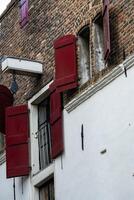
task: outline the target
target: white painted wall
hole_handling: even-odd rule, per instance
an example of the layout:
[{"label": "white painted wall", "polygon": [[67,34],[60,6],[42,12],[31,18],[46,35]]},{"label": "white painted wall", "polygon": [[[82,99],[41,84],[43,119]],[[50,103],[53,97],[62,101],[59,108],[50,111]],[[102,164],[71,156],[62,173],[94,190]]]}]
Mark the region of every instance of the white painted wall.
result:
[{"label": "white painted wall", "polygon": [[[126,78],[123,74],[111,83],[75,109],[70,114],[64,109],[64,134],[65,152],[62,157],[63,169],[61,169],[61,156],[55,162],[55,184],[56,200],[123,200],[134,200],[134,68],[128,69],[128,77]],[[81,124],[84,125],[85,149],[83,152],[81,149]],[[108,151],[104,154],[99,153],[105,149]]]},{"label": "white painted wall", "polygon": [[4,164],[0,165],[0,199],[3,200],[8,200],[10,196],[10,199],[13,200],[14,196],[13,191],[13,180],[11,179],[6,179],[6,175],[5,166],[6,163],[2,163]]},{"label": "white painted wall", "polygon": [[[13,183],[13,178],[7,179],[6,178],[6,163],[2,163],[4,164],[0,165],[0,200],[14,200],[14,196]],[[22,178],[18,178],[20,177],[16,178],[15,179],[15,184],[16,188],[15,186],[16,196],[16,200],[29,200],[31,199],[31,195],[30,191],[31,193],[30,187],[31,187],[30,183],[30,179],[28,177],[24,177],[23,180],[23,190],[22,187]]]}]

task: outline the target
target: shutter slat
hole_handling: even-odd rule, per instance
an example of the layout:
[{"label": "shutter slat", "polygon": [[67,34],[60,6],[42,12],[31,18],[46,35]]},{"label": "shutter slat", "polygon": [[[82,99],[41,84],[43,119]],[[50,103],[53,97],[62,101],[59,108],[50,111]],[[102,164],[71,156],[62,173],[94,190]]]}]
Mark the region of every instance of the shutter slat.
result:
[{"label": "shutter slat", "polygon": [[6,149],[7,177],[8,178],[20,176],[25,176],[29,174],[29,156],[28,147],[29,129],[28,110],[28,109],[27,105],[20,105],[22,106],[8,107],[6,110]]},{"label": "shutter slat", "polygon": [[72,89],[77,87],[78,83],[77,84],[78,79],[77,74],[77,64],[76,45],[76,37],[73,35],[67,35],[58,39],[54,42],[55,54],[55,66],[56,64],[55,77],[56,89],[58,92],[62,92],[66,90]]},{"label": "shutter slat", "polygon": [[109,0],[103,0],[103,23],[104,39],[104,60],[107,62],[108,59],[110,54],[111,49],[110,44],[110,30],[109,15]]}]

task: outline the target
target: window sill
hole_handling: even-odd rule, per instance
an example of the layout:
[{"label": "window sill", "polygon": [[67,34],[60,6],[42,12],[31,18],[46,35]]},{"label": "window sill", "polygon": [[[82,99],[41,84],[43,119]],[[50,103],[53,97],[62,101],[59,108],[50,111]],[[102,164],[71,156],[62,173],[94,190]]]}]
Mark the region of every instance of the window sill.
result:
[{"label": "window sill", "polygon": [[38,187],[48,180],[48,177],[49,179],[52,175],[53,177],[54,171],[54,163],[51,164],[46,168],[38,173],[32,177],[32,181],[34,186]]},{"label": "window sill", "polygon": [[6,161],[6,157],[5,152],[4,153],[0,155],[0,165],[1,165]]},{"label": "window sill", "polygon": [[81,104],[91,97],[92,96],[97,92],[104,88],[107,85],[113,81],[122,74],[124,73],[124,69],[121,67],[124,66],[124,68],[128,69],[134,66],[134,54],[130,56],[123,62],[123,63],[114,68],[111,72],[104,76],[101,80],[97,81],[94,85],[92,85],[87,88],[80,94],[79,94],[72,100],[67,104],[65,106],[66,111],[69,113],[79,106]]}]

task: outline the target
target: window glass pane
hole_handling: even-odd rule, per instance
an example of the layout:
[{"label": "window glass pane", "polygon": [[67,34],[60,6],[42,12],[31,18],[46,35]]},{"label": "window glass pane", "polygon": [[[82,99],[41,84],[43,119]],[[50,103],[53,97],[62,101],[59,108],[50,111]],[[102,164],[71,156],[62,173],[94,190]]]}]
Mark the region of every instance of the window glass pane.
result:
[{"label": "window glass pane", "polygon": [[40,127],[45,121],[49,121],[49,104],[47,99],[43,101],[43,102],[38,105],[38,115],[39,129]]},{"label": "window glass pane", "polygon": [[46,167],[51,163],[50,148],[51,148],[50,141],[50,133],[49,116],[49,103],[48,99],[45,99],[43,102],[38,105],[38,137],[39,151],[39,155],[40,169],[44,169]]}]

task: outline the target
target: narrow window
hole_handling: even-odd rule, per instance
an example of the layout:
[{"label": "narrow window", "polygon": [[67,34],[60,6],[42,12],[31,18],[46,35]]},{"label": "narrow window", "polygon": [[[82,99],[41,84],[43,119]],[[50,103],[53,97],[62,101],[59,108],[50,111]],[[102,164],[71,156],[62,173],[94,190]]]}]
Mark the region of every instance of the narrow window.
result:
[{"label": "narrow window", "polygon": [[52,179],[50,180],[41,187],[40,186],[39,193],[40,200],[55,200],[54,191],[54,180]]},{"label": "narrow window", "polygon": [[94,23],[95,31],[95,55],[96,67],[97,71],[100,71],[104,69],[105,68],[104,55],[104,48],[103,33],[103,21],[101,16],[97,17],[97,18]]},{"label": "narrow window", "polygon": [[79,71],[80,85],[84,84],[85,83],[89,80],[90,76],[89,69],[90,71],[90,67],[89,64],[90,66],[89,55],[90,55],[89,52],[89,28],[88,26],[84,26],[86,27],[82,28],[78,34],[78,42],[80,50],[79,61],[79,66],[80,64]]},{"label": "narrow window", "polygon": [[40,169],[43,169],[47,167],[51,162],[51,158],[50,153],[51,155],[50,148],[51,150],[50,139],[50,126],[49,122],[50,116],[50,111],[49,100],[47,99],[46,98],[43,102],[38,105],[38,136],[39,152],[39,159]]}]

